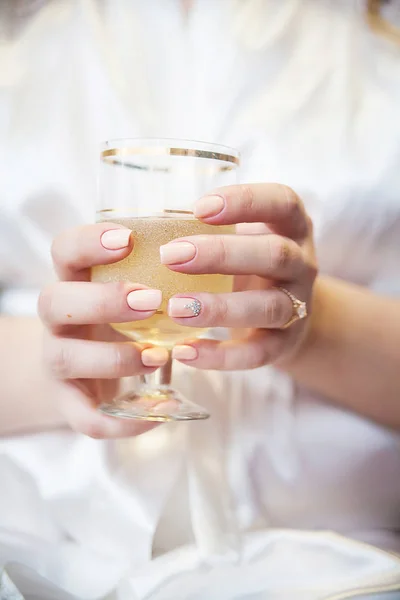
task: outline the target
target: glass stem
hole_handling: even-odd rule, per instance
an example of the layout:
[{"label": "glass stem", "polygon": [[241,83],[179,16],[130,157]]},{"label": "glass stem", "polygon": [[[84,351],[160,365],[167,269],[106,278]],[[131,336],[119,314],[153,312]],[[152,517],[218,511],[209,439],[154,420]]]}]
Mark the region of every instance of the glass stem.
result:
[{"label": "glass stem", "polygon": [[152,389],[156,389],[165,386],[170,386],[172,377],[172,358],[170,350],[169,353],[169,357],[167,363],[152,373],[141,376],[141,384]]}]

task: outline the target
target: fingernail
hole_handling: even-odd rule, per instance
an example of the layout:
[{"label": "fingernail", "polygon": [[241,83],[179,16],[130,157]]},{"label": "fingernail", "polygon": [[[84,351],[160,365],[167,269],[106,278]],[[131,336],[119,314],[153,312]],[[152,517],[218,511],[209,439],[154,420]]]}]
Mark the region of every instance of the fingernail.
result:
[{"label": "fingernail", "polygon": [[167,244],[160,247],[160,259],[162,264],[167,265],[177,264],[186,262],[191,260],[195,257],[196,253],[196,247],[192,243],[186,242],[172,242]]},{"label": "fingernail", "polygon": [[197,218],[209,218],[218,215],[222,211],[225,206],[225,200],[220,196],[213,195],[209,196],[206,196],[197,201],[194,208],[194,216]]},{"label": "fingernail", "polygon": [[170,299],[168,305],[168,312],[169,316],[177,318],[192,317],[196,317],[200,315],[201,309],[201,304],[198,299],[188,298],[182,298],[176,297]]},{"label": "fingernail", "polygon": [[127,229],[116,229],[112,230],[109,230],[103,233],[101,237],[101,243],[104,248],[111,250],[116,250],[125,248],[129,246],[130,238],[131,234],[131,230]]},{"label": "fingernail", "polygon": [[157,347],[149,348],[142,351],[141,355],[141,359],[144,366],[153,367],[165,365],[168,360],[169,356],[168,357],[168,352],[165,348]]},{"label": "fingernail", "polygon": [[127,302],[130,307],[135,310],[142,311],[151,311],[156,310],[160,307],[162,300],[162,293],[160,290],[150,289],[145,289],[143,290],[137,290],[130,292],[127,296]]},{"label": "fingernail", "polygon": [[193,360],[197,358],[198,354],[196,348],[186,345],[178,345],[173,348],[172,353],[172,358],[179,360]]}]

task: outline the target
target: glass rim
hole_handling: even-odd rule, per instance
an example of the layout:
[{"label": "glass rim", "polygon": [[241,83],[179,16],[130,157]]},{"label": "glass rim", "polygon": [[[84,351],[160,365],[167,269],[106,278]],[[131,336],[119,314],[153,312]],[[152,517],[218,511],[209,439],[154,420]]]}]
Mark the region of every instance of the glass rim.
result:
[{"label": "glass rim", "polygon": [[234,148],[217,143],[177,138],[141,137],[132,137],[130,138],[117,138],[108,140],[101,143],[100,148],[100,156],[102,161],[106,162],[113,161],[113,157],[134,156],[175,156],[195,158],[203,158],[211,160],[219,160],[226,163],[230,163],[239,166],[240,162],[240,152]]}]

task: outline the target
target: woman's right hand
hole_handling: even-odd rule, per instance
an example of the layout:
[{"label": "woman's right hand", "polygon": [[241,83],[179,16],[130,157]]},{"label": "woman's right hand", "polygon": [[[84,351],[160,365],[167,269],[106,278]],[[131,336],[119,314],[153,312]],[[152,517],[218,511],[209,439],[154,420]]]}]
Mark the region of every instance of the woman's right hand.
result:
[{"label": "woman's right hand", "polygon": [[152,315],[161,303],[161,293],[156,290],[150,290],[139,284],[122,282],[102,283],[90,283],[90,271],[92,266],[114,263],[123,259],[131,252],[133,243],[130,230],[112,223],[101,223],[72,229],[56,237],[52,247],[52,256],[55,269],[60,281],[45,288],[41,293],[38,306],[39,315],[46,329],[44,348],[45,363],[52,376],[60,381],[59,392],[56,399],[65,418],[73,429],[95,438],[124,437],[136,435],[154,427],[154,423],[108,417],[95,410],[100,403],[111,399],[117,388],[119,378],[148,373],[167,362],[168,354],[165,349],[139,345],[128,341],[113,330],[108,323],[125,322],[145,319]]}]

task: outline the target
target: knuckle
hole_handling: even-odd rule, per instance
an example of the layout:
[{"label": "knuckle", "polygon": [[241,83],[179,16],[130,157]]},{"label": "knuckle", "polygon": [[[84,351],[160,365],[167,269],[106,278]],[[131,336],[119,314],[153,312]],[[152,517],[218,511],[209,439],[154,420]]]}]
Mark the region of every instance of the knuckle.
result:
[{"label": "knuckle", "polygon": [[105,288],[107,291],[107,295],[108,299],[111,304],[116,304],[116,301],[122,310],[127,307],[127,296],[128,292],[125,281],[119,281],[109,284],[105,284]]},{"label": "knuckle", "polygon": [[68,258],[71,254],[71,249],[73,249],[75,245],[70,243],[71,231],[67,231],[56,237],[52,243],[51,248],[51,256],[53,264],[57,267],[64,267],[69,265],[70,259]]},{"label": "knuckle", "polygon": [[250,367],[248,368],[254,369],[259,368],[266,365],[270,363],[270,355],[267,348],[267,344],[263,344],[265,345],[255,347],[251,347],[249,351],[249,363]]},{"label": "knuckle", "polygon": [[96,323],[108,323],[113,317],[117,311],[119,312],[126,308],[126,292],[125,283],[121,281],[122,282],[117,282],[107,283],[103,285],[101,290],[94,301],[92,308],[92,312]]},{"label": "knuckle", "polygon": [[71,357],[63,342],[53,338],[45,344],[44,355],[44,361],[47,369],[56,379],[66,379],[71,378]]},{"label": "knuckle", "polygon": [[269,331],[263,343],[259,344],[251,345],[249,349],[250,355],[248,356],[250,368],[254,369],[262,367],[269,364],[273,364],[282,354],[285,344],[285,339],[280,332]]},{"label": "knuckle", "polygon": [[315,260],[313,260],[306,263],[307,274],[310,281],[313,282],[316,278],[318,274],[318,266]]},{"label": "knuckle", "polygon": [[229,353],[221,350],[222,351],[216,352],[213,356],[212,365],[210,368],[218,370],[227,371],[233,370],[232,369],[231,361],[233,356],[229,356]]},{"label": "knuckle", "polygon": [[288,265],[290,261],[291,256],[291,252],[288,241],[283,238],[276,236],[269,235],[266,239],[267,239],[267,253],[269,261],[269,267],[274,270],[280,270],[285,269]]},{"label": "knuckle", "polygon": [[51,316],[53,312],[53,300],[55,288],[56,284],[45,287],[39,295],[37,308],[39,317],[44,323],[48,323],[51,319]]},{"label": "knuckle", "polygon": [[69,420],[69,424],[72,430],[81,433],[86,436],[95,439],[104,439],[106,435],[105,427],[101,423],[96,420],[97,415],[93,415],[93,420],[90,420],[89,415],[85,418]]},{"label": "knuckle", "polygon": [[226,243],[223,237],[218,236],[214,236],[212,239],[213,243],[213,247],[208,257],[208,261],[211,265],[216,263],[222,267],[226,266],[228,258],[228,255]]},{"label": "knuckle", "polygon": [[299,197],[293,189],[287,186],[283,186],[283,188],[286,205],[287,214],[291,217],[299,214],[303,209],[302,202]]},{"label": "knuckle", "polygon": [[291,274],[291,278],[298,278],[302,277],[304,272],[305,268],[307,269],[307,259],[305,262],[303,250],[297,243],[291,241],[289,242],[290,248],[290,254]]},{"label": "knuckle", "polygon": [[296,229],[298,229],[301,237],[305,237],[309,232],[309,222],[311,221],[306,212],[303,202],[293,189],[287,186],[283,186],[285,202],[286,204],[286,213],[290,221],[296,225]]},{"label": "knuckle", "polygon": [[271,333],[270,341],[269,350],[270,363],[275,363],[281,356],[285,350],[287,343],[287,334],[281,331],[276,331]]},{"label": "knuckle", "polygon": [[208,321],[210,326],[216,326],[221,325],[225,323],[228,315],[228,307],[227,303],[225,299],[220,297],[215,297],[212,301],[212,307],[209,312],[210,312]]},{"label": "knuckle", "polygon": [[109,312],[108,305],[108,299],[105,295],[101,295],[96,301],[92,309],[93,320],[97,323],[105,322],[109,321],[107,317]]},{"label": "knuckle", "polygon": [[107,322],[111,316],[112,308],[116,309],[117,300],[119,299],[119,295],[117,291],[117,284],[104,284],[103,286],[99,287],[95,298],[92,298],[91,312],[96,323]]},{"label": "knuckle", "polygon": [[271,335],[262,346],[258,347],[254,354],[253,368],[259,368],[266,365],[271,364],[275,361],[278,355],[272,343],[272,333]]},{"label": "knuckle", "polygon": [[83,434],[93,439],[104,439],[106,436],[105,428],[100,424],[95,422],[87,421],[79,425],[78,431]]},{"label": "knuckle", "polygon": [[284,324],[285,320],[285,310],[280,298],[279,299],[279,295],[274,293],[268,299],[264,304],[264,318],[267,325],[279,325]]},{"label": "knuckle", "polygon": [[87,236],[84,235],[84,226],[67,230],[55,239],[51,247],[51,257],[56,271],[63,270],[75,270],[81,264],[91,264],[91,259],[90,250],[87,241]]},{"label": "knuckle", "polygon": [[314,225],[313,221],[307,212],[305,216],[307,230],[310,235],[313,236],[314,232]]},{"label": "knuckle", "polygon": [[119,344],[114,344],[110,345],[111,356],[110,357],[110,364],[111,372],[115,378],[126,376],[135,374],[131,372],[134,370],[135,361],[133,359],[132,352],[133,346],[128,343],[121,343]]},{"label": "knuckle", "polygon": [[241,208],[245,211],[250,213],[253,209],[254,205],[254,193],[253,189],[250,185],[242,184],[240,187],[240,198],[242,207]]},{"label": "knuckle", "polygon": [[53,264],[58,264],[59,260],[59,242],[58,238],[55,238],[52,242],[50,250],[50,252]]}]

